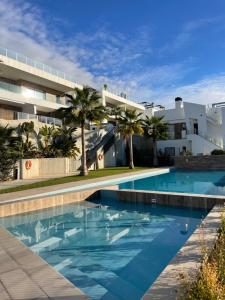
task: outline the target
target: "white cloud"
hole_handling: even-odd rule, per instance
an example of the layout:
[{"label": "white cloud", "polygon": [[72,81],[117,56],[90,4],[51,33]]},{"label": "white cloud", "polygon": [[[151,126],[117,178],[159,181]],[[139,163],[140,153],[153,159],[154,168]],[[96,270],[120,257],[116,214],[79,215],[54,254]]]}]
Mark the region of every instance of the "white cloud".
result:
[{"label": "white cloud", "polygon": [[0,0],[0,26],[1,46],[2,46],[21,53],[63,71],[65,71],[69,74],[74,75],[80,82],[84,82],[88,84],[94,84],[93,76],[86,69],[79,65],[79,63],[71,60],[70,56],[64,55],[65,49],[63,42],[55,39],[53,40],[47,26],[43,21],[44,19],[42,16],[40,11],[35,7],[23,1],[14,1]]},{"label": "white cloud", "polygon": [[202,28],[205,27],[212,26],[210,27],[211,29],[214,24],[213,28],[217,30],[221,27],[223,28],[224,26],[224,21],[225,17],[223,16],[219,16],[215,17],[209,18],[196,19],[188,22],[183,25],[180,31],[175,37],[174,39],[168,42],[162,47],[159,50],[159,54],[162,56],[167,55],[183,47],[190,45],[195,41],[197,40],[197,31]]},{"label": "white cloud", "polygon": [[208,104],[216,102],[225,102],[225,77],[224,73],[219,75],[215,75],[209,76],[196,82],[192,84],[184,85],[172,88],[162,89],[157,90],[157,89],[152,92],[152,96],[156,101],[156,102],[170,107],[174,105],[174,98],[178,96],[182,97],[184,101],[202,104]]},{"label": "white cloud", "polygon": [[[111,33],[106,27],[98,30],[93,34],[89,34],[79,33],[67,40],[62,38],[61,34],[54,29],[54,32],[44,20],[42,13],[37,7],[24,0],[10,1],[4,0],[0,0],[0,26],[1,46],[14,50],[72,75],[81,83],[88,84],[99,87],[105,83],[118,93],[125,92],[138,101],[148,100],[161,104],[172,106],[176,96],[181,96],[184,100],[202,103],[206,103],[216,101],[225,101],[225,75],[221,74],[202,79],[193,84],[185,85],[181,84],[182,79],[189,73],[193,71],[192,63],[188,60],[177,63],[156,66],[150,63],[153,59],[155,50],[152,46],[151,31],[143,27],[128,37],[121,33]],[[187,23],[174,42],[175,47],[182,45],[190,39],[193,31],[216,20],[208,20],[204,19]],[[142,57],[147,58],[148,63],[146,64]]]}]

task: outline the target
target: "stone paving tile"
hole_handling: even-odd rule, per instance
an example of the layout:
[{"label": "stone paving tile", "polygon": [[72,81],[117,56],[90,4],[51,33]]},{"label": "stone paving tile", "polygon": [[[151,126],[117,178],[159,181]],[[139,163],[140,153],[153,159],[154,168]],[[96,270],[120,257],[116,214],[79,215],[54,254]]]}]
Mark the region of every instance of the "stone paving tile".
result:
[{"label": "stone paving tile", "polygon": [[38,298],[42,299],[46,299],[46,294],[35,284],[33,282],[27,275],[24,271],[20,269],[16,269],[16,270],[11,271],[1,274],[0,275],[0,279],[7,291],[9,293],[13,300],[30,299],[34,299]]},{"label": "stone paving tile", "polygon": [[41,258],[35,254],[5,229],[0,227],[0,300],[30,300],[34,299],[47,300],[49,299],[54,300],[86,300],[89,298],[84,294],[70,282],[48,264]]},{"label": "stone paving tile", "polygon": [[3,300],[11,300],[12,299],[6,291],[4,287],[0,281],[0,299]]},{"label": "stone paving tile", "polygon": [[17,265],[15,261],[7,254],[5,250],[1,249],[0,252],[0,274],[7,272],[8,272],[17,268]]}]

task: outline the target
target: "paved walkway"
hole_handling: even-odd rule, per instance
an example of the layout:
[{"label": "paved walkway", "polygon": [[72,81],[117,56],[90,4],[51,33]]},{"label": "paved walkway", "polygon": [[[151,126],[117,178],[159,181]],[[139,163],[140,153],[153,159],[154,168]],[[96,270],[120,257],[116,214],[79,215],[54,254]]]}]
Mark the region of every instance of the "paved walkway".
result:
[{"label": "paved walkway", "polygon": [[85,295],[77,288],[49,265],[45,261],[35,254],[7,231],[3,228],[0,228],[0,299],[3,300],[75,300],[86,300],[89,298]]},{"label": "paved walkway", "polygon": [[[41,194],[52,192],[56,193],[65,192],[60,190],[62,190],[75,187],[84,185],[92,183],[98,183],[101,181],[107,180],[108,181],[114,179],[120,179],[133,175],[143,174],[156,171],[166,170],[169,168],[152,168],[154,169],[144,170],[146,171],[129,172],[115,175],[98,178],[83,180],[63,184],[59,184],[46,187],[38,188],[22,191],[3,194],[0,194],[0,204],[2,204],[8,201],[21,200],[24,198],[39,196]],[[111,185],[110,183],[106,185]]]},{"label": "paved walkway", "polygon": [[12,180],[8,181],[0,182],[0,190],[2,189],[15,187],[18,186],[26,184],[31,184],[36,182],[45,181],[45,180],[57,178],[62,177],[71,176],[75,174],[66,175],[64,174],[58,174],[56,175],[43,177],[39,178],[31,179],[24,179]]}]

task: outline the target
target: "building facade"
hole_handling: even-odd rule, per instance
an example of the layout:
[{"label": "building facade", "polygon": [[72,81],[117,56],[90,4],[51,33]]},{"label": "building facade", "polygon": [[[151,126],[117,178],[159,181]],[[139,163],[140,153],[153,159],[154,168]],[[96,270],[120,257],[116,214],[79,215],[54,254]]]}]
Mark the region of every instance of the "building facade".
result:
[{"label": "building facade", "polygon": [[167,155],[173,156],[177,156],[186,152],[190,152],[194,155],[203,155],[210,154],[213,149],[225,149],[225,103],[217,103],[210,105],[203,105],[194,103],[184,102],[179,96],[175,100],[175,107],[172,109],[166,109],[162,107],[154,111],[153,114],[158,117],[164,116],[164,120],[168,125],[168,136],[167,140],[162,140],[157,142],[158,150]]},{"label": "building facade", "polygon": [[[22,122],[32,120],[36,126],[43,126],[43,124],[56,125],[60,125],[61,121],[52,117],[52,113],[59,108],[67,106],[67,101],[64,94],[71,92],[75,87],[82,88],[82,85],[78,83],[72,78],[64,73],[56,70],[44,64],[35,61],[30,58],[4,48],[0,48],[0,122],[3,124],[9,124],[12,126],[16,126]],[[103,105],[112,107],[115,106],[122,106],[131,109],[135,109],[140,111],[144,111],[144,106],[136,103],[127,99],[125,94],[117,95],[105,89],[101,91]]]},{"label": "building facade", "polygon": [[[71,92],[75,87],[82,88],[83,86],[65,73],[56,70],[44,64],[35,61],[30,58],[4,48],[0,48],[0,124],[15,126],[25,121],[33,121],[35,125],[36,130],[46,124],[60,126],[61,120],[54,118],[53,113],[61,107],[67,107],[67,100],[64,94]],[[194,155],[203,154],[208,154],[215,149],[225,149],[225,103],[215,103],[209,106],[194,103],[184,102],[179,96],[175,100],[175,107],[172,109],[166,109],[160,105],[156,106],[144,102],[139,104],[126,98],[126,94],[122,93],[118,95],[108,90],[106,86],[100,91],[102,104],[108,107],[122,107],[135,110],[145,115],[158,117],[163,116],[168,125],[168,140],[157,141],[158,151],[171,156],[177,156],[188,151]],[[101,131],[101,138],[105,133]],[[91,128],[91,132],[95,128]],[[89,136],[93,134],[89,132]]]}]

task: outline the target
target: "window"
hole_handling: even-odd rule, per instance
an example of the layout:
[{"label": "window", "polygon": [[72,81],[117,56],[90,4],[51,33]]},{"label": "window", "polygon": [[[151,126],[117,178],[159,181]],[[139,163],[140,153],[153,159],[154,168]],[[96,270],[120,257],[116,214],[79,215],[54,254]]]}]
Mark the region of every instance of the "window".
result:
[{"label": "window", "polygon": [[56,103],[61,104],[61,100],[59,95],[56,95]]},{"label": "window", "polygon": [[36,98],[38,99],[45,100],[46,98],[46,93],[40,90],[33,89],[25,87],[24,86],[23,95],[26,97]]},{"label": "window", "polygon": [[45,92],[36,90],[34,92],[35,98],[41,99],[44,100],[46,99],[46,95]]},{"label": "window", "polygon": [[175,156],[175,147],[166,147],[165,150],[165,155],[168,156]]},{"label": "window", "polygon": [[0,81],[0,89],[6,90],[9,91],[16,93],[20,93],[21,91],[21,87],[11,83],[3,82],[5,81]]}]

